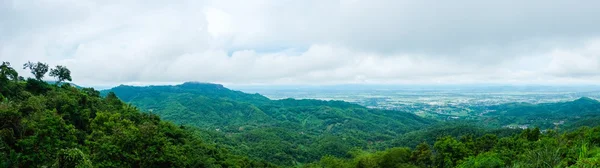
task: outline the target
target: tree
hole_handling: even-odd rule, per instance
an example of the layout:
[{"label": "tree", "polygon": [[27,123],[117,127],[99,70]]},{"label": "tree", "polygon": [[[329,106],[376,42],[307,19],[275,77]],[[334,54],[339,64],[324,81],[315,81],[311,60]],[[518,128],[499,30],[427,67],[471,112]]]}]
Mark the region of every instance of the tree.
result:
[{"label": "tree", "polygon": [[386,150],[386,152],[380,158],[380,162],[379,166],[384,167],[401,167],[400,165],[404,165],[403,167],[407,167],[411,158],[411,150],[408,148],[395,147],[397,148],[393,148]]},{"label": "tree", "polygon": [[477,139],[475,143],[475,148],[476,154],[479,153],[483,153],[491,150],[498,142],[498,138],[496,135],[492,134],[487,134]]},{"label": "tree", "polygon": [[456,167],[461,168],[496,168],[505,167],[505,163],[501,160],[497,153],[491,152],[487,152],[476,156],[472,156],[468,158],[463,162],[459,165]]},{"label": "tree", "polygon": [[528,140],[531,141],[537,141],[540,137],[541,133],[539,127],[535,127],[532,131],[531,129],[530,135],[528,136]]},{"label": "tree", "polygon": [[50,74],[49,75],[53,77],[57,78],[57,84],[61,83],[61,82],[66,80],[67,81],[71,81],[72,79],[70,74],[71,74],[70,70],[65,67],[66,66],[57,65],[56,67],[50,70]]},{"label": "tree", "polygon": [[49,66],[47,64],[39,62],[36,63],[28,62],[26,64],[25,62],[23,69],[30,69],[31,71],[31,72],[37,80],[42,80],[42,79],[48,71],[49,70]]},{"label": "tree", "polygon": [[418,145],[412,153],[411,155],[411,159],[413,163],[420,167],[431,167],[433,162],[432,159],[432,152],[430,146],[426,143],[422,143]]},{"label": "tree", "polygon": [[16,83],[10,81],[17,81],[19,76],[17,72],[11,67],[9,62],[3,62],[0,66],[0,96],[0,101],[2,100],[1,96],[2,97],[6,96],[7,98],[13,96],[17,94],[15,87],[17,87]]},{"label": "tree", "polygon": [[0,78],[2,81],[13,80],[17,80],[18,78],[18,74],[11,66],[9,62],[3,62],[1,66],[0,64]]},{"label": "tree", "polygon": [[93,167],[92,163],[87,155],[83,153],[80,149],[74,148],[70,148],[72,149],[61,150],[58,154],[55,165],[53,166],[61,168],[65,167],[76,168],[88,168]]},{"label": "tree", "polygon": [[522,131],[520,136],[530,141],[537,141],[540,137],[541,133],[539,128],[537,127],[533,129],[529,129],[529,128]]},{"label": "tree", "polygon": [[454,167],[459,161],[468,156],[471,155],[471,151],[466,147],[466,145],[450,136],[447,136],[440,139],[434,144],[434,148],[437,154],[435,158],[435,167]]}]

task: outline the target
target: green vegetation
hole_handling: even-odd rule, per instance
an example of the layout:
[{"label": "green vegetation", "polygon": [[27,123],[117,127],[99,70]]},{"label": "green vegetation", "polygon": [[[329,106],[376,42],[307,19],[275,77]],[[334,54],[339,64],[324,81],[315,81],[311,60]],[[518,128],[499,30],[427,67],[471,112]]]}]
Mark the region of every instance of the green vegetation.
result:
[{"label": "green vegetation", "polygon": [[391,141],[391,146],[402,146],[413,147],[418,145],[421,143],[426,143],[432,146],[439,138],[447,136],[454,137],[459,137],[467,135],[474,136],[482,136],[488,134],[492,134],[499,137],[505,137],[514,135],[520,133],[521,130],[513,129],[500,129],[492,127],[487,127],[477,126],[475,122],[463,121],[457,122],[442,122],[428,127],[420,130],[410,132],[403,135]]},{"label": "green vegetation", "polygon": [[35,79],[36,79],[41,81],[42,79],[48,71],[49,70],[49,66],[47,64],[39,62],[36,63],[28,62],[23,65],[23,69],[30,69],[31,73],[34,75]]},{"label": "green vegetation", "polygon": [[233,91],[216,84],[196,83],[187,82],[181,85],[171,86],[154,86],[144,87],[120,86],[110,90],[123,100],[163,118],[180,124],[198,127],[204,134],[205,139],[212,139],[216,143],[226,147],[238,154],[247,155],[256,159],[263,159],[279,165],[299,165],[319,160],[322,156],[329,155],[344,157],[348,156],[346,151],[356,148],[366,149],[373,148],[385,148],[386,143],[404,133],[426,127],[436,121],[419,117],[409,113],[385,110],[368,109],[358,105],[340,101],[300,100],[289,99],[277,100],[272,100],[257,94],[248,94],[237,91]]},{"label": "green vegetation", "polygon": [[63,66],[59,65],[57,65],[56,68],[51,69],[50,72],[50,76],[58,78],[56,83],[60,83],[64,81],[70,81],[72,80],[70,74],[70,70]]},{"label": "green vegetation", "polygon": [[504,104],[490,107],[487,109],[494,112],[487,113],[478,119],[487,125],[502,126],[518,126],[539,127],[543,129],[551,129],[558,128],[575,129],[580,126],[596,126],[591,123],[585,124],[577,123],[579,122],[591,122],[589,120],[595,118],[592,122],[599,121],[597,118],[600,113],[600,102],[591,98],[583,97],[573,101],[566,102],[534,104],[524,103],[514,103]]},{"label": "green vegetation", "polygon": [[[6,61],[0,68],[0,122],[0,167],[183,167],[268,167],[272,164],[250,160],[245,157],[231,154],[226,150],[207,143],[200,139],[194,131],[163,121],[156,115],[145,113],[141,113],[134,107],[123,103],[113,94],[109,94],[104,98],[100,97],[100,93],[90,88],[78,89],[67,84],[61,86],[48,84],[40,80],[47,71],[47,64],[31,64],[32,70],[37,79],[20,80],[17,73]],[[60,73],[63,79],[70,79],[69,73]]]},{"label": "green vegetation", "polygon": [[[58,66],[50,70],[50,76],[57,78],[57,83],[50,84],[42,80],[48,71],[48,64],[27,62],[23,68],[30,69],[35,78],[23,79],[6,61],[0,65],[0,144],[0,167],[256,167],[487,167],[572,167],[583,168],[600,166],[600,127],[596,127],[600,120],[600,102],[585,97],[571,102],[536,104],[511,103],[486,108],[492,112],[465,120],[443,122],[422,118],[410,113],[396,111],[372,109],[341,101],[299,100],[290,99],[272,100],[258,94],[251,94],[230,90],[220,85],[190,82],[174,86],[152,86],[144,87],[122,86],[100,92],[93,89],[76,87],[63,81],[71,81],[70,72],[65,66]],[[528,129],[501,128],[511,124],[517,125],[528,124]]]},{"label": "green vegetation", "polygon": [[[298,100],[291,99],[271,100],[257,94],[247,94],[225,88],[222,85],[190,82],[174,86],[152,86],[144,87],[122,86],[110,89],[125,101],[152,113],[180,124],[196,126],[202,137],[230,150],[237,154],[246,155],[254,159],[263,159],[282,166],[324,166],[328,167],[361,166],[367,164],[381,163],[380,167],[394,167],[385,161],[378,161],[372,157],[386,157],[386,151],[396,155],[409,156],[402,153],[413,153],[410,148],[415,148],[423,150],[428,149],[434,158],[430,160],[420,158],[424,163],[400,161],[393,166],[417,166],[450,167],[462,165],[464,167],[511,166],[515,164],[507,161],[517,159],[491,152],[500,139],[519,137],[521,128],[500,128],[504,125],[527,121],[529,127],[549,128],[545,123],[551,123],[557,120],[567,120],[579,126],[594,125],[598,102],[592,99],[584,98],[571,102],[539,104],[508,104],[491,107],[494,111],[478,118],[458,121],[438,122],[421,118],[408,113],[393,111],[370,109],[340,101]],[[523,152],[532,148],[510,148],[516,152]],[[319,159],[321,162],[306,165]],[[576,146],[567,146],[564,148],[573,148]],[[546,120],[543,116],[552,117]],[[535,129],[537,133],[541,130]]]},{"label": "green vegetation", "polygon": [[515,167],[561,167],[588,168],[600,166],[600,127],[593,128],[583,127],[575,131],[561,134],[552,131],[541,134],[539,129],[525,129],[519,134],[499,139],[495,134],[488,134],[478,137],[466,135],[456,138],[449,136],[439,138],[432,147],[424,142],[413,149],[397,147],[378,152],[356,151],[351,151],[352,158],[340,158],[332,156],[323,157],[320,161],[306,166],[309,167],[364,167],[368,168],[385,167],[445,167],[474,168]]}]

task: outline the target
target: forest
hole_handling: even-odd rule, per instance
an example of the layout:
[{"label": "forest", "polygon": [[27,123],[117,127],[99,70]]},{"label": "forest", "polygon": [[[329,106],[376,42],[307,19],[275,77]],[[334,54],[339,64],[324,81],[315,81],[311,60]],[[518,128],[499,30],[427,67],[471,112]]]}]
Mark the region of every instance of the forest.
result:
[{"label": "forest", "polygon": [[103,92],[113,92],[122,99],[144,110],[160,116],[164,119],[188,126],[195,126],[206,138],[241,154],[275,163],[279,165],[295,165],[312,162],[318,160],[325,155],[332,155],[340,157],[347,156],[347,152],[355,147],[376,148],[384,149],[385,143],[404,133],[436,123],[436,121],[419,117],[410,113],[384,110],[368,109],[361,106],[340,101],[300,100],[287,99],[281,100],[270,100],[261,95],[244,93],[237,91],[233,91],[216,84],[196,83],[189,82],[181,85],[171,86],[154,86],[144,87],[120,86]]},{"label": "forest", "polygon": [[[24,78],[7,62],[2,62],[0,70],[0,167],[374,167],[600,167],[600,127],[595,126],[598,122],[598,102],[587,97],[570,102],[541,104],[509,104],[496,107],[496,113],[492,113],[483,120],[441,121],[420,117],[408,112],[372,109],[341,101],[301,100],[290,99],[272,100],[258,94],[250,94],[231,90],[217,84],[190,82],[173,86],[153,86],[139,87],[122,85],[108,90],[98,91],[92,88],[77,87],[67,81],[72,81],[68,67],[58,65],[53,68],[42,62],[24,64],[22,68],[31,70],[33,78]],[[525,129],[500,128],[494,125],[486,126],[481,122],[501,122],[508,119],[527,121],[575,115],[573,124],[558,128],[532,122],[532,127]],[[42,80],[48,72],[57,81],[49,82]]]},{"label": "forest", "polygon": [[[41,80],[49,68],[45,63],[32,63],[32,72],[35,77],[24,80],[8,62],[3,62],[0,68],[0,143],[0,167],[123,167],[273,167],[270,163],[251,160],[244,156],[234,155],[223,148],[207,143],[185,126],[178,125],[162,120],[157,115],[141,112],[135,107],[121,101],[113,93],[101,98],[100,92],[90,88],[76,88],[67,83],[58,82],[51,84]],[[64,67],[62,75],[66,80],[70,80],[70,71]]]}]

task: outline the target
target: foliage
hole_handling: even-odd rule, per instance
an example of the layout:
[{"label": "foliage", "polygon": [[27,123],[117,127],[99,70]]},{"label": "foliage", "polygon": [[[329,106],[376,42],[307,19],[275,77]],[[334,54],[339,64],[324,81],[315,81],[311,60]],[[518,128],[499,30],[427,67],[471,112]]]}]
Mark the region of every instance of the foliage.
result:
[{"label": "foliage", "polygon": [[505,167],[504,163],[500,158],[497,153],[491,152],[487,152],[476,156],[472,156],[468,158],[461,164],[456,167],[460,168],[498,168]]},{"label": "foliage", "polygon": [[56,165],[55,163],[54,167],[60,167],[60,168],[64,167],[83,168],[87,168],[94,167],[86,154],[85,154],[80,150],[76,148],[72,149],[69,149],[61,150],[58,155],[57,158]]},{"label": "foliage", "polygon": [[11,66],[9,62],[3,62],[1,66],[0,64],[0,80],[4,83],[2,84],[7,84],[5,83],[9,81],[7,80],[17,80],[18,78],[18,74]]},{"label": "foliage", "polygon": [[35,63],[31,62],[28,62],[23,65],[23,69],[30,69],[31,72],[37,80],[42,80],[42,79],[48,71],[49,70],[49,66],[47,64],[40,62]]},{"label": "foliage", "polygon": [[[198,127],[197,131],[200,136],[230,150],[235,154],[246,155],[251,158],[264,160],[284,166],[361,167],[384,167],[407,166],[430,167],[473,167],[540,166],[544,164],[561,165],[565,162],[571,165],[576,163],[576,158],[557,159],[557,154],[563,154],[568,151],[551,152],[559,143],[544,147],[535,143],[549,137],[551,130],[545,136],[540,128],[528,129],[498,128],[503,124],[524,121],[534,121],[530,126],[547,123],[547,120],[536,121],[541,117],[553,115],[575,119],[567,114],[596,115],[597,101],[584,98],[572,102],[550,103],[537,105],[517,104],[508,104],[491,107],[497,112],[484,115],[482,120],[447,122],[436,122],[407,113],[395,111],[368,109],[357,105],[339,101],[301,100],[290,99],[270,100],[260,95],[229,90],[221,85],[202,83],[185,83],[181,85],[137,87],[131,86],[121,86],[102,92],[108,97],[119,97],[143,110],[180,124]],[[534,158],[541,163],[516,161]],[[403,152],[402,148],[394,147],[407,147],[416,149]],[[392,160],[383,156],[403,156]],[[480,126],[482,122],[492,125],[484,127]],[[535,151],[532,146],[541,147]],[[363,152],[351,152],[358,150]]]},{"label": "foliage", "polygon": [[504,104],[488,107],[486,110],[493,112],[486,113],[478,119],[484,124],[488,125],[510,127],[538,127],[542,129],[548,129],[563,128],[570,129],[577,128],[580,126],[594,126],[600,124],[600,119],[598,115],[600,112],[600,102],[594,99],[583,97],[573,101],[553,103],[530,104],[528,103],[512,103]]},{"label": "foliage", "polygon": [[403,135],[391,141],[392,146],[404,146],[413,147],[419,144],[424,142],[430,145],[432,145],[440,138],[447,136],[456,137],[460,137],[465,135],[482,136],[487,134],[494,135],[497,137],[502,137],[511,136],[520,133],[520,130],[512,129],[504,129],[490,128],[478,126],[474,123],[469,122],[465,121],[459,122],[444,122],[432,125],[428,127],[423,129],[410,132]]},{"label": "foliage", "polygon": [[[537,129],[526,129],[520,134],[502,138],[496,142],[495,135],[487,134],[480,137],[463,136],[458,139],[448,136],[438,139],[431,151],[426,143],[421,144],[414,149],[394,147],[384,151],[375,152],[359,151],[349,151],[356,154],[350,159],[328,156],[315,163],[309,164],[305,167],[429,167],[476,167],[488,168],[501,167],[598,167],[600,163],[600,144],[595,139],[600,133],[600,127],[592,128],[584,127],[578,130],[561,134],[549,132],[545,134],[540,134],[537,140],[529,135],[539,135],[531,132]],[[470,147],[471,143],[476,145],[491,142],[484,147]]]},{"label": "foliage", "polygon": [[55,68],[51,69],[49,75],[57,78],[57,83],[60,83],[66,80],[67,81],[72,81],[71,74],[70,70],[65,67],[66,66],[57,65]]},{"label": "foliage", "polygon": [[189,82],[181,85],[171,86],[150,86],[146,87],[120,86],[103,92],[107,97],[111,97],[110,92],[114,92],[116,96],[144,110],[180,124],[200,127],[205,139],[212,139],[216,143],[226,147],[235,153],[247,155],[253,158],[266,160],[281,165],[290,166],[313,162],[327,155],[339,157],[347,157],[347,151],[356,147],[365,149],[370,148],[381,148],[388,146],[387,142],[404,133],[424,127],[436,122],[406,112],[372,109],[368,109],[358,105],[340,101],[302,100],[288,99],[272,100],[257,94],[248,94],[227,89],[221,85]]},{"label": "foliage", "polygon": [[[162,120],[156,115],[139,112],[136,108],[120,101],[114,94],[105,98],[100,97],[99,92],[91,88],[80,89],[67,85],[51,85],[41,80],[31,79],[24,81],[17,80],[14,76],[13,70],[7,62],[0,66],[0,73],[5,74],[4,78],[0,76],[2,84],[0,107],[0,151],[0,167],[272,167],[273,165],[267,162],[251,160],[246,157],[232,154],[225,149],[203,141],[194,131]],[[35,71],[37,64],[30,64]]]},{"label": "foliage", "polygon": [[18,87],[18,86],[15,81],[18,81],[19,78],[18,74],[15,69],[10,66],[12,65],[8,62],[2,62],[2,65],[0,65],[0,101],[1,101],[5,98],[3,97],[13,96],[17,95],[17,91],[16,87]]}]

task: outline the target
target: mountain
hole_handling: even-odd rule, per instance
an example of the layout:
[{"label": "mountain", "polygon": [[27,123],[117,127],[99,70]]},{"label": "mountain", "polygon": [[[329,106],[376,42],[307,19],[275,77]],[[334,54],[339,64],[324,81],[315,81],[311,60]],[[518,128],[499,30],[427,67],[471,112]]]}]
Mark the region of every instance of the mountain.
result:
[{"label": "mountain", "polygon": [[[120,100],[113,94],[109,94],[105,97],[101,97],[99,92],[90,88],[77,88],[67,84],[61,85],[54,85],[31,78],[25,81],[12,79],[0,75],[0,167],[119,167],[271,167],[275,165],[261,161],[251,160],[244,156],[230,154],[226,148],[219,147],[200,138],[194,129],[190,129],[162,120],[156,115],[140,112],[134,107],[126,104]],[[0,68],[0,74],[6,74],[7,66]]]},{"label": "mountain", "polygon": [[[141,87],[133,86],[121,85],[116,87],[109,90],[113,92],[118,93],[119,98],[125,101],[131,101],[135,99],[142,98],[146,98],[150,97],[155,98],[154,94],[169,93],[190,94],[201,95],[205,97],[212,98],[224,98],[233,100],[238,101],[248,101],[257,102],[268,101],[269,99],[261,95],[257,94],[247,94],[239,91],[235,91],[228,89],[223,86],[219,84],[204,83],[196,82],[187,82],[180,85],[170,86],[145,86]],[[107,93],[108,90],[104,90],[103,93]]]},{"label": "mountain", "polygon": [[242,149],[242,153],[247,153],[251,156],[283,165],[290,165],[314,161],[325,155],[345,156],[347,151],[354,147],[363,147],[376,146],[386,141],[391,140],[404,133],[426,127],[436,121],[419,117],[410,113],[386,110],[370,109],[351,103],[340,101],[302,100],[289,99],[277,100],[271,100],[259,94],[249,94],[231,90],[217,84],[188,82],[180,85],[168,86],[152,86],[140,87],[123,85],[102,92],[113,92],[124,101],[136,106],[142,110],[158,115],[162,118],[179,124],[196,126],[208,132],[213,132],[214,136],[226,136],[222,142],[232,144],[231,148]]},{"label": "mountain", "polygon": [[[221,85],[216,84],[196,83],[189,82],[181,85],[173,86],[154,86],[140,87],[128,86],[122,85],[109,90],[115,93],[125,102],[129,102],[146,111],[160,115],[163,118],[182,124],[187,124],[204,127],[217,128],[233,124],[247,121],[252,122],[262,122],[268,116],[246,101],[257,103],[269,101],[266,97],[256,94],[247,94],[237,91],[233,91],[226,88]],[[103,91],[104,95],[108,91]]]}]

